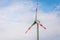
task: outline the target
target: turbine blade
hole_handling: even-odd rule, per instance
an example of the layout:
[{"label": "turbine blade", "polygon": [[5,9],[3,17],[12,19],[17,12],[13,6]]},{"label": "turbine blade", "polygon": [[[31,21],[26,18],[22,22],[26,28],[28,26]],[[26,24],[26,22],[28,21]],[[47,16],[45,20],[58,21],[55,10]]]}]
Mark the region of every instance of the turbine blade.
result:
[{"label": "turbine blade", "polygon": [[47,28],[45,27],[44,27],[41,23],[40,25],[41,27],[45,29]]},{"label": "turbine blade", "polygon": [[35,20],[37,20],[37,11],[38,9],[36,7],[36,11]]},{"label": "turbine blade", "polygon": [[36,7],[36,11],[35,20],[37,20],[37,16],[38,10],[38,2],[37,0]]},{"label": "turbine blade", "polygon": [[27,31],[24,33],[27,33],[31,28],[30,26]]},{"label": "turbine blade", "polygon": [[31,28],[33,26],[37,23],[35,21],[27,30],[25,33],[27,33]]}]

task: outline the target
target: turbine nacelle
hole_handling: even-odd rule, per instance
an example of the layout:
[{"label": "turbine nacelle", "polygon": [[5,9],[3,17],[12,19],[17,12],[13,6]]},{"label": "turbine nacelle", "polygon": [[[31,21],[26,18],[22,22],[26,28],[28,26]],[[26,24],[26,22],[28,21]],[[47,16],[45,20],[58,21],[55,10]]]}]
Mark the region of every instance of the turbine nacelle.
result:
[{"label": "turbine nacelle", "polygon": [[35,20],[37,21],[35,22],[39,24],[41,22],[39,20]]}]

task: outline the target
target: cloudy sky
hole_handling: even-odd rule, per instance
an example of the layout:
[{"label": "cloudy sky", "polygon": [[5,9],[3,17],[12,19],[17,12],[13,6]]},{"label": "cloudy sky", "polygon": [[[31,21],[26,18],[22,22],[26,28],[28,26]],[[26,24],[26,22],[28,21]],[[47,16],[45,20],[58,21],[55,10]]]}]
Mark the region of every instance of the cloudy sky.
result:
[{"label": "cloudy sky", "polygon": [[[36,11],[35,13],[36,4],[36,0],[0,0],[0,40],[36,40],[36,25],[32,27],[30,31],[26,34],[25,33],[25,32],[28,28],[33,22],[35,18],[35,15]],[[39,2],[38,7],[38,20],[40,20],[40,22],[48,29],[46,30],[42,29],[44,28],[39,27],[39,36],[40,40],[60,40],[60,0],[38,0],[38,4]]]}]

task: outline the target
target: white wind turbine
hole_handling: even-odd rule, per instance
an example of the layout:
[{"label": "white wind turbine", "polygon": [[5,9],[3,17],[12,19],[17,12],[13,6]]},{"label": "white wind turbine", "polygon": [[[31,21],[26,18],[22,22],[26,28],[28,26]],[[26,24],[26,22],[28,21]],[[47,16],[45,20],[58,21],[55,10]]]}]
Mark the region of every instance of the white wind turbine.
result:
[{"label": "white wind turbine", "polygon": [[37,24],[37,40],[39,40],[39,24],[42,28],[46,29],[46,27],[45,27],[41,24],[39,20],[37,20],[37,16],[38,10],[38,0],[37,0],[36,7],[36,12],[35,19],[33,23],[27,30],[25,33],[27,33],[31,28],[32,27],[36,24]]}]

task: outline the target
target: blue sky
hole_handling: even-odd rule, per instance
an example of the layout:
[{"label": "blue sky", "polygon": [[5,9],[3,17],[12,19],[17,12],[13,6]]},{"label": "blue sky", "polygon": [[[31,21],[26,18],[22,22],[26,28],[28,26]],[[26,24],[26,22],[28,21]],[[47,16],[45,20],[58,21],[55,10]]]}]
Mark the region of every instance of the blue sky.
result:
[{"label": "blue sky", "polygon": [[[39,6],[39,8],[45,12],[49,12],[53,11],[54,8],[58,5],[60,5],[60,0],[38,0],[38,2],[42,4],[41,9]],[[36,0],[34,0],[34,1],[35,1]]]},{"label": "blue sky", "polygon": [[[32,27],[30,31],[26,34],[25,33],[25,32],[27,29],[33,22],[35,18],[35,12],[36,14],[35,10],[36,6],[35,3],[36,5],[36,0],[0,0],[0,40],[36,40],[36,25]],[[59,32],[60,28],[60,0],[38,0],[39,4],[38,7],[38,19],[40,20],[43,25],[47,27],[47,30],[44,30],[44,29],[40,27],[39,30],[40,34],[39,32],[40,36],[39,34],[40,38],[40,40],[60,40],[60,30]]]},{"label": "blue sky", "polygon": [[[41,3],[43,5],[38,8],[42,10],[45,12],[49,12],[53,11],[54,8],[58,5],[60,5],[60,0],[38,0],[39,4]],[[5,7],[10,5],[15,1],[13,0],[0,0],[0,7]],[[20,2],[22,0],[15,0],[16,2]],[[32,0],[35,4],[36,0]],[[29,1],[31,0],[28,0]],[[26,1],[26,0],[25,0],[25,1]]]}]

